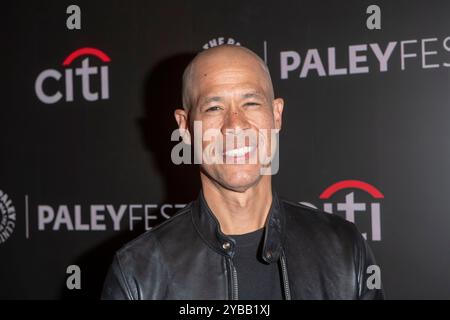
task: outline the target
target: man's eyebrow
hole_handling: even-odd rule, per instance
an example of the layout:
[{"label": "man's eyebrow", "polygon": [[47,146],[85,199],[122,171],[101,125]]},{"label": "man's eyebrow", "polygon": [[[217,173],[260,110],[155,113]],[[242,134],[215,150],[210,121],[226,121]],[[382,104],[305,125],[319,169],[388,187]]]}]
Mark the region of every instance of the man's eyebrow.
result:
[{"label": "man's eyebrow", "polygon": [[[224,98],[220,96],[207,96],[200,99],[200,105],[204,105],[208,104],[212,102],[220,102],[224,101]],[[264,95],[261,93],[257,91],[250,91],[252,92],[247,92],[242,94],[241,96],[243,99],[256,98],[264,98]]]},{"label": "man's eyebrow", "polygon": [[251,92],[250,92],[242,94],[242,98],[246,99],[251,98],[263,98],[263,95],[257,91],[253,91]]},{"label": "man's eyebrow", "polygon": [[201,105],[205,105],[211,102],[219,102],[223,101],[223,98],[219,96],[209,96],[211,97],[207,97],[201,98],[200,103]]}]

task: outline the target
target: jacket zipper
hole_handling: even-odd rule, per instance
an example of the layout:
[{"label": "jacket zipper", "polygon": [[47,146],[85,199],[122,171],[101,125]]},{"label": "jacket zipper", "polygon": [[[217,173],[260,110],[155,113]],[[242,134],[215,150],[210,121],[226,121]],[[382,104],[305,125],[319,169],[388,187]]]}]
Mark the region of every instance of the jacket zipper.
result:
[{"label": "jacket zipper", "polygon": [[284,255],[284,253],[282,253],[280,257],[281,266],[282,270],[282,274],[284,289],[285,299],[287,300],[291,300],[291,296],[290,292],[288,276],[287,272],[286,263]]},{"label": "jacket zipper", "polygon": [[232,295],[231,299],[234,300],[238,300],[238,284],[237,273],[235,268],[233,264],[231,259],[229,259],[229,263],[232,279]]}]

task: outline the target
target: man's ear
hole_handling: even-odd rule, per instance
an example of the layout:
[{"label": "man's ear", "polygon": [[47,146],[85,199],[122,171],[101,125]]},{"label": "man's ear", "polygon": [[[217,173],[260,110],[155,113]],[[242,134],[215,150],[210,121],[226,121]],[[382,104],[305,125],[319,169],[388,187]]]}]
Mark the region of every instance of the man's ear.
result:
[{"label": "man's ear", "polygon": [[273,106],[273,111],[275,124],[275,128],[280,129],[281,129],[282,123],[282,116],[284,105],[284,100],[281,98],[276,98],[278,99],[274,99],[272,104]]},{"label": "man's ear", "polygon": [[191,138],[189,130],[188,121],[188,113],[183,109],[176,109],[174,112],[174,116],[177,123],[180,131],[180,135],[185,143],[189,145],[191,144]]}]

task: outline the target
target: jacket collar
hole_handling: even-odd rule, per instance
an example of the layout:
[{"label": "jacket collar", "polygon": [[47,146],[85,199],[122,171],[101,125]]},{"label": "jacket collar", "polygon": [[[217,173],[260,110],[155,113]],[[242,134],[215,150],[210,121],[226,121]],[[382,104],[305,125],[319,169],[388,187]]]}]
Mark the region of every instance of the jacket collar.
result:
[{"label": "jacket collar", "polygon": [[[235,242],[233,238],[224,234],[220,229],[219,222],[209,207],[201,190],[198,199],[193,202],[192,214],[193,224],[204,241],[213,249],[220,254],[233,258],[235,251]],[[272,202],[265,226],[264,241],[262,252],[262,257],[266,262],[270,263],[278,261],[282,248],[285,223],[283,208],[277,195],[273,190],[272,197]]]}]

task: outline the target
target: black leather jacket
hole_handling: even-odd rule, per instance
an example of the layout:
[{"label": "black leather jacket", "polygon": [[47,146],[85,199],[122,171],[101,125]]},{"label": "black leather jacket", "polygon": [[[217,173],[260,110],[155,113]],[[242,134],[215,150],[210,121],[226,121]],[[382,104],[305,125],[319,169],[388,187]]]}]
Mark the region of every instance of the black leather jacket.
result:
[{"label": "black leather jacket", "polygon": [[[233,265],[234,240],[221,232],[217,220],[210,210],[201,191],[199,198],[182,209],[172,218],[140,236],[126,245],[117,252],[107,276],[102,293],[102,299],[239,299],[239,291],[236,270]],[[371,273],[367,273],[367,267],[375,263],[370,250],[355,225],[335,215],[321,212],[299,204],[279,199],[274,192],[272,204],[266,223],[262,257],[267,263],[279,263],[282,276],[285,299],[383,299],[383,291],[376,289],[368,289],[366,282]]]}]

